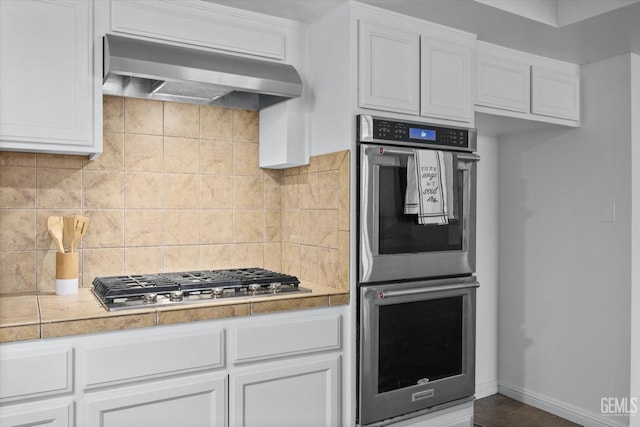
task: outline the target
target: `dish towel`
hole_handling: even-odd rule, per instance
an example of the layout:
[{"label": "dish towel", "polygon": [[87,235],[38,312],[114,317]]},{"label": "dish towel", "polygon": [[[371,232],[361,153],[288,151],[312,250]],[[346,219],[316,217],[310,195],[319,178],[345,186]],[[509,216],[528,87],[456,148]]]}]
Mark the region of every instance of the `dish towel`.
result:
[{"label": "dish towel", "polygon": [[434,224],[439,225],[448,224],[448,220],[453,213],[453,202],[451,198],[452,188],[452,154],[436,150],[421,150],[417,149],[413,151],[413,156],[408,156],[407,169],[407,187],[405,197],[405,214],[416,214],[418,218],[418,223],[422,225]]}]

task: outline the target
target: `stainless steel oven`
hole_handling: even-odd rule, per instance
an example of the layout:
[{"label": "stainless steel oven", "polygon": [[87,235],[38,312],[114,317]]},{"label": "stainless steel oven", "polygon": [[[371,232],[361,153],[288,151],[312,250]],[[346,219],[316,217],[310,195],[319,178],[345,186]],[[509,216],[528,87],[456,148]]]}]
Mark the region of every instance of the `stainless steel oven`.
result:
[{"label": "stainless steel oven", "polygon": [[363,426],[393,421],[394,417],[413,416],[472,399],[475,388],[474,360],[475,356],[475,292],[478,285],[474,276],[459,278],[365,286],[360,287],[360,333],[359,406],[358,410],[359,424]]},{"label": "stainless steel oven", "polygon": [[362,426],[384,425],[473,399],[475,384],[475,297],[478,284],[475,277],[476,167],[479,157],[476,153],[476,134],[474,129],[447,127],[361,115],[357,119],[358,169],[358,293],[358,424]]},{"label": "stainless steel oven", "polygon": [[[359,282],[363,283],[472,274],[475,270],[476,180],[476,134],[474,129],[450,128],[426,125],[422,123],[400,122],[361,114],[358,119],[359,167]],[[407,214],[408,167],[413,163],[415,168],[416,151],[432,156],[442,163],[437,178],[445,181],[441,183],[447,197],[447,218],[439,224],[420,224],[416,214]],[[424,192],[432,191],[425,187]]]}]

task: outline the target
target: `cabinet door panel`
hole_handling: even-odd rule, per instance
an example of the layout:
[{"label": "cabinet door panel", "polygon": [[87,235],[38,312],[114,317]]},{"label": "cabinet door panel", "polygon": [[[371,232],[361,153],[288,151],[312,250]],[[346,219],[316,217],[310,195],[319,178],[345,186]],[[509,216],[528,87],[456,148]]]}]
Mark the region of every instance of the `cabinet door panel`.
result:
[{"label": "cabinet door panel", "polygon": [[530,109],[530,65],[484,55],[478,55],[477,62],[477,78],[476,105],[498,108],[528,113]]},{"label": "cabinet door panel", "polygon": [[259,370],[247,371],[230,375],[230,425],[247,427],[284,426],[326,427],[339,425],[340,403],[339,386],[339,356],[305,363],[293,362],[288,366],[281,365],[269,369],[263,365]]},{"label": "cabinet door panel", "polygon": [[0,427],[65,427],[70,427],[74,425],[74,403],[67,399],[66,400],[44,401],[40,401],[33,403],[3,407],[0,413]]},{"label": "cabinet door panel", "polygon": [[22,148],[32,151],[65,152],[84,153],[93,152],[94,88],[93,71],[92,2],[74,0],[44,1],[1,0],[0,5],[0,88],[0,149]]},{"label": "cabinet door panel", "polygon": [[226,375],[219,374],[215,376],[184,377],[178,380],[150,383],[143,386],[128,387],[92,394],[87,399],[83,413],[87,418],[86,423],[87,427],[136,427],[143,426],[166,427],[185,426],[224,427],[226,419]]},{"label": "cabinet door panel", "polygon": [[580,110],[580,105],[579,76],[563,73],[556,71],[539,68],[534,66],[532,72],[532,113],[542,115],[562,118],[574,120],[579,120]]},{"label": "cabinet door panel", "polygon": [[421,37],[421,115],[431,117],[468,122],[472,121],[473,106],[471,101],[472,73],[472,49],[468,47],[438,40]]},{"label": "cabinet door panel", "polygon": [[359,21],[359,107],[406,113],[417,115],[419,98],[419,39],[418,35],[395,30],[372,24],[364,21]]}]

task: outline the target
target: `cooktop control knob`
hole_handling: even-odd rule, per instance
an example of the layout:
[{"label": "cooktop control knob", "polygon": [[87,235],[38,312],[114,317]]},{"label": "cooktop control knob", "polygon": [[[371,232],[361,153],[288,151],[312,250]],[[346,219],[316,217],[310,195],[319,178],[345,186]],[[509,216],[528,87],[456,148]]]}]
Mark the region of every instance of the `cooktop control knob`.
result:
[{"label": "cooktop control knob", "polygon": [[215,287],[217,288],[212,289],[212,293],[214,298],[218,298],[223,296],[224,288],[220,287]]},{"label": "cooktop control knob", "polygon": [[179,290],[175,291],[172,291],[170,294],[170,301],[182,301],[184,297],[183,291]]},{"label": "cooktop control knob", "polygon": [[143,302],[147,304],[156,303],[157,301],[157,294],[155,293],[148,293],[143,295]]},{"label": "cooktop control knob", "polygon": [[278,282],[274,282],[269,285],[269,288],[272,293],[279,293],[281,290],[282,284]]},{"label": "cooktop control knob", "polygon": [[260,284],[254,283],[255,284],[250,284],[248,285],[248,289],[250,293],[255,294],[259,291],[261,287]]}]

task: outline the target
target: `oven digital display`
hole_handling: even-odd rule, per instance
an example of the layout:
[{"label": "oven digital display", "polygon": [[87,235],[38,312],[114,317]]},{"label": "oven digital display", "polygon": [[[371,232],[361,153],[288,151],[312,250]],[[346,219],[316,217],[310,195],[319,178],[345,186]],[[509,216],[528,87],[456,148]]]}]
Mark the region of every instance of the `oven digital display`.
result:
[{"label": "oven digital display", "polygon": [[436,131],[431,129],[409,128],[409,137],[413,139],[417,139],[431,141],[436,141]]}]

